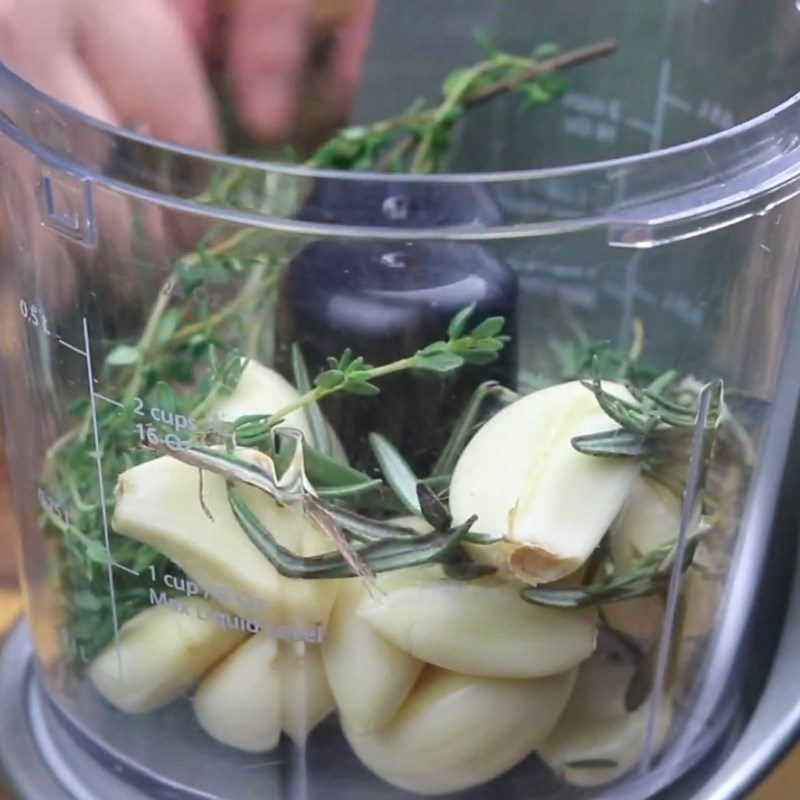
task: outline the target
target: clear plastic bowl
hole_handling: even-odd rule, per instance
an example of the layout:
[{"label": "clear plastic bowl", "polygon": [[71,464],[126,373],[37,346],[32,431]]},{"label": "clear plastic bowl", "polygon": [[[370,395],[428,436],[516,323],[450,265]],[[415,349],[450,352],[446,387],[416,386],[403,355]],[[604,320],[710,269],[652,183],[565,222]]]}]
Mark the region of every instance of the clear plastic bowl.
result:
[{"label": "clear plastic bowl", "polygon": [[[761,575],[800,377],[784,355],[797,315],[800,115],[791,66],[800,35],[795,3],[697,2],[497,2],[439,0],[435,25],[424,0],[380,3],[359,116],[367,121],[392,113],[419,94],[433,95],[442,75],[471,59],[471,29],[481,26],[510,51],[551,39],[566,48],[612,36],[619,54],[573,72],[563,101],[521,118],[514,103],[489,106],[466,121],[447,174],[433,176],[346,174],[197,153],[96,122],[44,96],[7,69],[0,70],[2,400],[22,536],[20,566],[41,681],[54,711],[101,767],[161,798],[380,797],[441,793],[460,798],[647,798],[684,774],[741,716],[737,679],[747,655],[746,626]],[[296,344],[313,381],[346,347],[376,366],[377,397],[351,374],[351,391],[299,406],[304,381]],[[279,412],[304,436],[305,485],[292,433],[274,439],[246,415]],[[502,316],[508,340],[493,363],[459,365],[454,350],[498,350],[498,322],[465,340],[482,320]],[[258,473],[220,463],[237,418],[236,442],[263,448]],[[380,572],[400,557],[421,561],[424,547],[439,560],[420,571]],[[431,535],[414,507],[415,480],[433,476],[422,496]],[[480,385],[486,394],[474,419],[462,417]],[[261,489],[224,483],[244,471]],[[339,387],[341,362],[318,385]],[[365,547],[358,537],[389,536],[393,543]],[[474,302],[473,315],[447,330],[449,321]],[[458,525],[475,513],[471,543]],[[338,578],[367,566],[381,575]],[[474,566],[489,562],[494,574],[476,578]],[[617,427],[623,434],[571,441]],[[270,559],[293,576],[278,580]]]}]

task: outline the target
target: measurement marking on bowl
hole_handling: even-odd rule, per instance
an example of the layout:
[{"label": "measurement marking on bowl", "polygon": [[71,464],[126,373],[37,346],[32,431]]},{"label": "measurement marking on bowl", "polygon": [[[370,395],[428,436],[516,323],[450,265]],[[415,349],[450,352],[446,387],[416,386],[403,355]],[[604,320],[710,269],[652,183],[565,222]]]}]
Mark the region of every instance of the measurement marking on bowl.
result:
[{"label": "measurement marking on bowl", "polygon": [[[84,316],[82,320],[83,342],[83,349],[56,335],[54,337],[60,345],[80,355],[85,360],[94,445],[94,459],[96,468],[103,528],[104,546],[106,554],[107,573],[119,677],[120,683],[124,680],[121,654],[119,644],[119,626],[113,568],[117,566],[135,574],[139,574],[116,563],[112,557],[110,545],[110,532],[103,475],[103,470],[96,402],[98,398],[122,408],[122,404],[97,392],[94,387],[98,382],[94,376],[91,355],[91,348],[88,321]],[[53,335],[45,325],[43,329],[49,335]],[[23,317],[29,319],[23,310]],[[20,309],[24,309],[21,302]]]},{"label": "measurement marking on bowl", "polygon": [[94,456],[96,465],[103,527],[104,543],[106,551],[108,583],[109,587],[119,680],[122,684],[124,679],[119,637],[119,624],[116,603],[115,587],[113,569],[113,559],[111,553],[109,527],[103,473],[99,431],[97,417],[95,384],[91,357],[89,329],[87,320],[84,316],[82,322],[88,385],[93,432],[94,448]]},{"label": "measurement marking on bowl", "polygon": [[686,113],[693,113],[693,107],[689,102],[675,95],[668,93],[666,97],[665,102],[670,106],[680,110]]},{"label": "measurement marking on bowl", "polygon": [[659,78],[659,85],[651,139],[651,150],[658,150],[662,145],[668,100],[670,96],[669,89],[672,66],[671,60],[665,59],[662,63]]},{"label": "measurement marking on bowl", "polygon": [[[100,399],[110,404],[120,408],[124,408],[123,403],[119,402],[100,393],[95,391],[94,393],[97,399]],[[94,383],[97,383],[96,379]]]},{"label": "measurement marking on bowl", "polygon": [[653,127],[652,123],[632,117],[625,117],[625,124],[631,128],[652,135],[653,131]]},{"label": "measurement marking on bowl", "polygon": [[87,353],[83,350],[74,346],[65,340],[57,336],[58,343],[62,345],[76,353],[86,358]]},{"label": "measurement marking on bowl", "polygon": [[97,419],[96,402],[98,397],[117,406],[123,405],[96,392],[94,387],[98,382],[94,377],[91,359],[89,328],[87,319],[82,317],[83,349],[69,342],[53,332],[49,326],[46,312],[40,305],[20,299],[18,306],[22,318],[31,326],[43,332],[45,336],[54,338],[60,345],[79,355],[85,360],[87,376],[94,444],[94,458],[96,465],[99,490],[108,576],[108,580],[120,683],[123,679],[121,656],[119,646],[119,628],[113,570],[115,565],[130,572],[134,572],[116,563],[112,557],[110,545],[110,535],[103,474],[99,432]]}]

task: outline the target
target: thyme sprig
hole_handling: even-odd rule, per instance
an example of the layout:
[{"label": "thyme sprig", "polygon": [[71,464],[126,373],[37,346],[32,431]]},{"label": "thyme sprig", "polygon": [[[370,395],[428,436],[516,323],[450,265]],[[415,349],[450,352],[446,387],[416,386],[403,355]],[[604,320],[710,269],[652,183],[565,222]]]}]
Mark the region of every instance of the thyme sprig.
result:
[{"label": "thyme sprig", "polygon": [[[502,52],[485,34],[476,33],[476,39],[486,57],[476,64],[453,71],[442,83],[442,102],[437,106],[429,107],[419,99],[403,114],[366,125],[357,125],[343,128],[305,162],[305,166],[339,170],[386,172],[435,172],[440,169],[451,146],[456,127],[472,110],[515,91],[526,97],[522,108],[527,110],[557,100],[566,89],[562,71],[614,54],[617,48],[615,40],[603,41],[562,53],[552,43],[535,47],[530,57]],[[277,174],[264,174],[259,171],[227,168],[213,176],[207,189],[198,196],[199,201],[245,208],[271,214],[288,215],[295,212],[301,200],[294,186]],[[231,234],[214,230],[204,240],[205,252],[214,259],[263,239],[257,230],[247,229]],[[201,260],[200,250],[185,257],[191,266]]]},{"label": "thyme sprig", "polygon": [[555,100],[564,93],[566,85],[560,73],[565,70],[614,53],[617,45],[612,41],[606,41],[562,53],[553,45],[541,45],[528,57],[502,51],[483,33],[475,35],[486,57],[474,65],[456,70],[447,76],[441,86],[442,99],[437,106],[428,106],[422,101],[417,101],[403,114],[377,123],[346,128],[316,152],[309,163],[317,167],[341,169],[428,173],[438,170],[450,149],[455,128],[468,112],[508,93],[517,93],[524,98],[523,109],[528,110]]},{"label": "thyme sprig", "polygon": [[404,371],[415,370],[445,375],[455,372],[467,364],[487,364],[495,361],[509,338],[502,333],[505,322],[504,317],[492,317],[484,320],[468,332],[467,324],[475,309],[474,303],[455,314],[448,328],[448,339],[431,343],[410,356],[384,365],[373,366],[347,348],[339,358],[332,357],[327,360],[329,368],[314,379],[314,387],[272,414],[244,415],[233,423],[233,436],[237,444],[244,446],[258,446],[267,441],[273,428],[295,411],[314,405],[330,395],[341,393],[369,396],[380,394],[380,389],[374,382],[382,377]]}]

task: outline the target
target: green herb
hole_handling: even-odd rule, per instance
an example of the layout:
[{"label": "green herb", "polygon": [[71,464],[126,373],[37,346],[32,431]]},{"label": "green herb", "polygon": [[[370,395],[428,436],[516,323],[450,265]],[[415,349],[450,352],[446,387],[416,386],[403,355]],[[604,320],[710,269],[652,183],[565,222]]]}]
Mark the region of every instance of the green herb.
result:
[{"label": "green herb", "polygon": [[[326,421],[319,406],[316,402],[310,402],[305,409],[310,424],[312,436],[312,444],[323,455],[328,457],[331,453],[331,435]],[[292,347],[292,363],[295,386],[301,394],[306,394],[312,391],[312,385],[306,363],[299,345],[295,342]]]},{"label": "green herb", "polygon": [[[225,451],[196,446],[172,453],[179,461],[222,475],[229,483],[228,495],[235,517],[248,537],[282,575],[293,578],[312,579],[341,578],[394,570],[427,563],[444,563],[462,541],[466,541],[474,519],[445,532],[420,534],[405,528],[368,519],[336,509],[320,498],[306,486],[302,447],[298,446],[293,455],[292,462],[280,476],[273,461],[268,456],[257,456],[252,462]],[[325,532],[339,551],[312,557],[298,556],[279,544],[254,513],[233,482],[242,483],[264,492],[283,506],[297,506]]]},{"label": "green herb", "polygon": [[481,32],[476,37],[486,57],[475,65],[456,70],[446,77],[441,86],[442,98],[438,106],[429,107],[419,100],[402,115],[373,124],[346,128],[319,149],[310,162],[313,166],[339,169],[429,173],[439,169],[452,144],[454,131],[457,125],[469,111],[504,95],[517,92],[524,100],[522,108],[528,110],[557,99],[564,93],[566,87],[560,71],[612,54],[617,49],[614,42],[604,42],[561,54],[552,46],[537,50],[530,56],[519,56],[502,51]]},{"label": "green herb", "polygon": [[433,491],[426,484],[419,482],[416,486],[416,491],[418,503],[423,517],[431,526],[434,530],[443,531],[448,529],[452,524],[452,517],[449,511],[445,505]]},{"label": "green herb", "polygon": [[[618,348],[606,340],[592,340],[582,326],[572,315],[567,307],[563,307],[562,311],[569,334],[567,338],[551,338],[540,355],[541,367],[544,375],[556,375],[559,381],[585,379],[598,379],[637,386],[646,386],[664,375],[664,370],[641,360],[645,337],[644,324],[637,317],[632,321],[631,342],[627,349]],[[545,380],[545,385],[553,382]]]},{"label": "green herb", "polygon": [[[351,565],[343,555],[334,553],[310,557],[297,556],[281,546],[259,520],[236,490],[229,489],[229,498],[233,512],[248,537],[269,560],[280,574],[290,578],[317,579],[345,578],[359,575],[358,571]],[[446,534],[435,533],[419,535],[413,538],[389,539],[354,546],[354,550],[360,561],[372,572],[377,573],[402,569],[424,564],[446,561],[448,557],[464,538],[474,520],[469,521]]]},{"label": "green herb", "polygon": [[[607,577],[597,582],[578,587],[532,586],[522,590],[521,595],[523,599],[536,605],[555,608],[579,608],[617,603],[637,598],[647,597],[666,592],[672,570],[677,542],[677,538],[646,554],[632,565],[630,569],[620,574],[613,572]],[[685,572],[693,561],[699,538],[695,536],[690,540],[681,569]]]},{"label": "green herb", "polygon": [[421,508],[417,493],[418,479],[408,464],[391,442],[381,435],[376,433],[370,433],[369,438],[370,444],[387,482],[405,508],[413,514],[421,515]]},{"label": "green herb", "polygon": [[373,382],[387,375],[410,370],[418,370],[440,374],[449,374],[468,364],[486,364],[495,360],[509,338],[501,333],[504,323],[503,317],[491,318],[478,325],[471,332],[466,332],[466,322],[475,309],[473,304],[457,314],[450,326],[451,335],[448,340],[435,342],[418,351],[412,356],[381,366],[372,366],[348,349],[338,358],[328,358],[328,369],[315,378],[314,387],[290,403],[270,415],[247,415],[236,420],[232,428],[236,444],[244,446],[258,446],[267,441],[273,428],[294,411],[317,403],[325,397],[339,393],[374,396],[381,391]]},{"label": "green herb", "polygon": [[[679,376],[671,370],[646,387],[639,388],[632,384],[626,386],[633,399],[627,399],[604,389],[600,377],[583,383],[594,394],[600,406],[611,419],[618,423],[625,432],[637,434],[645,438],[655,433],[671,429],[690,433],[697,424],[696,397],[686,399],[671,395],[670,390]],[[719,427],[722,410],[722,386],[720,382],[714,398],[708,428],[713,431]]]},{"label": "green herb", "polygon": [[[338,498],[354,495],[382,486],[382,480],[370,476],[318,451],[307,442],[303,442],[304,461],[307,477],[319,495],[323,497]],[[266,453],[274,457],[279,471],[283,473],[288,466],[291,455],[290,449],[277,447],[273,444],[264,448]]]},{"label": "green herb", "polygon": [[[675,387],[678,374],[670,370],[642,389],[629,382],[626,387],[632,399],[627,399],[614,392],[604,389],[600,377],[584,384],[597,398],[598,403],[608,416],[620,426],[619,430],[575,437],[572,441],[573,448],[587,455],[607,457],[640,458],[656,463],[688,457],[697,416],[697,396]],[[720,427],[723,405],[721,381],[714,399],[707,430],[712,437]]]}]

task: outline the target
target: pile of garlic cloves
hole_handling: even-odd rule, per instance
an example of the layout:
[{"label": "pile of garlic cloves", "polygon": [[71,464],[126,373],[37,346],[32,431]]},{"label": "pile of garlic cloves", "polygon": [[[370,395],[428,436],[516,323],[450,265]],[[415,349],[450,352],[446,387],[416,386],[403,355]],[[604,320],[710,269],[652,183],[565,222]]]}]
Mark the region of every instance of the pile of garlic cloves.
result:
[{"label": "pile of garlic cloves", "polygon": [[[455,525],[477,515],[474,529],[502,540],[490,545],[466,544],[472,559],[495,567],[493,575],[456,581],[437,563],[381,574],[376,579],[300,580],[282,577],[243,533],[227,504],[224,478],[206,473],[200,506],[197,471],[167,455],[133,468],[119,477],[113,530],[163,552],[202,592],[179,608],[156,605],[123,625],[119,638],[90,665],[89,677],[108,702],[128,713],[146,713],[189,693],[198,724],[221,744],[254,753],[273,749],[283,734],[300,746],[319,722],[335,711],[352,750],[369,770],[394,786],[423,795],[447,794],[491,781],[534,753],[568,783],[598,786],[622,776],[638,764],[650,713],[656,713],[654,748],[663,749],[674,712],[669,687],[655,705],[647,698],[633,709],[625,700],[636,666],[597,648],[601,623],[640,643],[644,652],[658,643],[664,611],[663,598],[655,596],[597,608],[556,609],[527,604],[519,595],[525,586],[580,584],[582,570],[606,535],[613,564],[623,569],[678,536],[680,500],[643,475],[637,461],[582,455],[570,445],[575,436],[615,430],[616,425],[581,382],[568,382],[531,393],[507,406],[482,425],[461,454],[450,482],[448,501]],[[330,540],[296,507],[283,507],[262,492],[246,488],[253,511],[283,546],[302,556],[333,551]],[[296,389],[269,368],[251,362],[237,390],[217,410],[221,417],[272,412],[297,396]],[[702,637],[711,627],[719,587],[706,571],[687,570],[684,591],[689,637]],[[236,614],[261,626],[261,632],[221,626],[218,620]],[[269,633],[320,630],[319,642],[286,640]],[[281,424],[309,433],[301,410]],[[701,565],[713,561],[701,544],[696,557]],[[400,524],[425,528],[425,520],[411,517]],[[625,388],[603,384],[605,389],[625,398]]]}]

